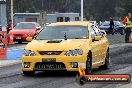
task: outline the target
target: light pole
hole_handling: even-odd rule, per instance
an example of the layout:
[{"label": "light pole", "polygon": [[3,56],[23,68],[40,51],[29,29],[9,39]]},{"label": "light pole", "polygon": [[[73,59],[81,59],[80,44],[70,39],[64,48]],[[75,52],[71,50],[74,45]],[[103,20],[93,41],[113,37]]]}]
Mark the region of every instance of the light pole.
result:
[{"label": "light pole", "polygon": [[11,0],[11,15],[12,27],[13,29],[13,0]]},{"label": "light pole", "polygon": [[81,21],[83,21],[83,0],[81,0]]},{"label": "light pole", "polygon": [[0,4],[0,25],[2,25],[2,21],[1,23],[2,19],[2,4]]},{"label": "light pole", "polygon": [[42,1],[42,9],[41,7],[43,13],[43,0]]}]

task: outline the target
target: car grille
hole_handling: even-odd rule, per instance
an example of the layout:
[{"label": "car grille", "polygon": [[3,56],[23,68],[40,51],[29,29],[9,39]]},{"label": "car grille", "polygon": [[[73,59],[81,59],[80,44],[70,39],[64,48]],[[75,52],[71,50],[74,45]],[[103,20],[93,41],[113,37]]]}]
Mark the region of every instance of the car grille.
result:
[{"label": "car grille", "polygon": [[63,52],[61,51],[39,51],[39,54],[42,55],[59,55]]},{"label": "car grille", "polygon": [[48,63],[42,62],[37,62],[35,65],[35,70],[40,70],[38,71],[45,70],[65,70],[66,67],[65,67],[64,63],[60,62],[53,62],[55,63],[47,62]]}]

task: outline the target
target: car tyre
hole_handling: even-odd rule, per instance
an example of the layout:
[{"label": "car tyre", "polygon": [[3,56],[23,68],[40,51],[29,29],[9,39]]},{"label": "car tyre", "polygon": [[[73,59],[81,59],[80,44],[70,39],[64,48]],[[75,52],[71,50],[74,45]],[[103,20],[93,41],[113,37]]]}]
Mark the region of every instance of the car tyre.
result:
[{"label": "car tyre", "polygon": [[124,35],[124,29],[121,29],[121,30],[120,34],[123,35]]},{"label": "car tyre", "polygon": [[105,64],[99,67],[102,69],[106,69],[110,68],[110,59],[109,52],[109,48],[106,53]]},{"label": "car tyre", "polygon": [[23,71],[23,74],[26,76],[33,76],[35,73],[35,71]]},{"label": "car tyre", "polygon": [[124,35],[124,33],[119,33],[122,35]]},{"label": "car tyre", "polygon": [[79,76],[76,81],[77,81],[78,84],[82,86],[83,85],[87,82],[87,81],[86,77],[82,76]]},{"label": "car tyre", "polygon": [[91,74],[92,72],[92,55],[88,54],[87,56],[86,67],[85,73],[87,74]]}]

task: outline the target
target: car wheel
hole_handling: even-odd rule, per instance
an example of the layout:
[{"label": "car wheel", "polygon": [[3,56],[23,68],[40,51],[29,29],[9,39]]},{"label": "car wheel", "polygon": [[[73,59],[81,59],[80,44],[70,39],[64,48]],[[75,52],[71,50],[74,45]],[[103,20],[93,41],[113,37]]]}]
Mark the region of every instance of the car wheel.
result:
[{"label": "car wheel", "polygon": [[105,64],[99,67],[102,69],[106,69],[110,68],[110,60],[109,51],[108,49],[106,53]]},{"label": "car wheel", "polygon": [[123,35],[125,34],[121,33],[119,34]]},{"label": "car wheel", "polygon": [[117,34],[116,30],[114,33]]},{"label": "car wheel", "polygon": [[118,33],[117,29],[114,29],[114,33],[117,34]]},{"label": "car wheel", "polygon": [[122,35],[124,35],[124,29],[122,29],[120,33]]},{"label": "car wheel", "polygon": [[87,56],[86,67],[85,73],[87,74],[91,74],[92,72],[92,56],[88,54]]},{"label": "car wheel", "polygon": [[23,71],[23,74],[26,76],[30,76],[34,75],[35,71]]},{"label": "car wheel", "polygon": [[87,79],[83,76],[79,76],[77,79],[77,83],[80,85],[84,85],[87,81]]}]

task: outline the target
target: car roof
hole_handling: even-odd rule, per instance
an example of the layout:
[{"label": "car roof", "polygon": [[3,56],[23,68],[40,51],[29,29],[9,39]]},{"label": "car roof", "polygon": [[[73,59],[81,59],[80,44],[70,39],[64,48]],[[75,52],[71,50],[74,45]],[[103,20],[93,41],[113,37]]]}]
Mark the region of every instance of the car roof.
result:
[{"label": "car roof", "polygon": [[62,22],[52,23],[47,26],[87,26],[91,24],[92,23],[90,23],[87,21],[82,21],[84,22],[78,21],[75,21],[71,22]]}]

